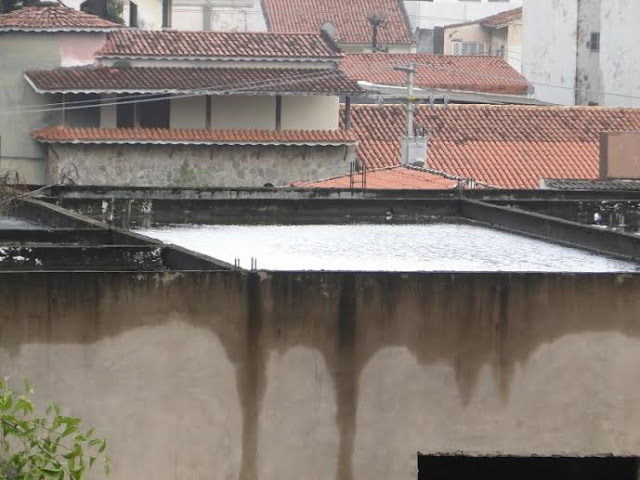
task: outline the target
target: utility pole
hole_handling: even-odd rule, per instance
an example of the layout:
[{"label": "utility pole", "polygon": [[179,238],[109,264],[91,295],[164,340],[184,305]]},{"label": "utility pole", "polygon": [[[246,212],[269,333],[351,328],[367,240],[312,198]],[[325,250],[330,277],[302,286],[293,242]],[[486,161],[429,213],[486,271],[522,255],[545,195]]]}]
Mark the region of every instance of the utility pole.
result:
[{"label": "utility pole", "polygon": [[377,38],[378,28],[384,28],[387,24],[387,20],[384,16],[377,13],[372,13],[367,16],[368,21],[372,27],[372,53],[375,53],[379,50]]},{"label": "utility pole", "polygon": [[410,63],[405,66],[395,66],[393,70],[405,72],[407,75],[406,86],[407,90],[406,105],[406,127],[405,136],[402,142],[402,165],[425,165],[427,161],[427,144],[428,140],[427,136],[422,133],[417,136],[415,135],[414,120],[415,107],[414,84],[414,80],[416,69],[415,63]]},{"label": "utility pole", "polygon": [[410,63],[406,66],[396,66],[392,68],[397,71],[404,71],[407,75],[406,85],[407,89],[406,122],[406,136],[410,138],[414,136],[414,130],[413,126],[415,105],[414,104],[415,98],[413,94],[414,89],[415,63]]}]

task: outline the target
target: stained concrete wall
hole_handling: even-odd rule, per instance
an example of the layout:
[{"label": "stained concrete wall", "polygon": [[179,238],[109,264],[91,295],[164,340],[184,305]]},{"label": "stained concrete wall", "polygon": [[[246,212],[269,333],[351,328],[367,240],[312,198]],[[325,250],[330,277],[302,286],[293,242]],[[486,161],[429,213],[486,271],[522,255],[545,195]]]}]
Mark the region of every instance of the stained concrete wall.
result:
[{"label": "stained concrete wall", "polygon": [[5,375],[32,379],[40,405],[55,399],[72,414],[83,417],[111,441],[112,480],[146,477],[160,480],[182,478],[261,479],[416,479],[416,452],[521,455],[588,455],[592,454],[639,455],[640,451],[640,396],[636,366],[640,360],[640,276],[634,275],[262,273],[246,276],[236,273],[66,273],[0,273],[0,360]]},{"label": "stained concrete wall", "polygon": [[261,32],[268,31],[260,0],[216,0],[212,1],[196,0],[178,0],[173,3],[172,12],[172,27],[179,30],[248,31],[257,31]]},{"label": "stained concrete wall", "polygon": [[160,145],[50,145],[48,170],[51,177],[71,163],[78,172],[77,183],[85,185],[113,185],[169,187],[176,186],[214,187],[219,186],[233,187],[242,186],[261,187],[268,183],[277,186],[286,186],[296,180],[316,180],[344,174],[349,171],[350,162],[355,160],[355,146],[182,146]]},{"label": "stained concrete wall", "polygon": [[[634,107],[640,106],[640,85],[637,81],[640,71],[640,53],[635,46],[640,40],[640,33],[632,19],[640,17],[640,3],[627,0],[525,0],[524,19],[523,59],[525,76],[536,87],[536,99],[561,104],[583,104],[596,103],[600,105]],[[591,52],[590,37],[592,32],[600,32],[600,52]]]},{"label": "stained concrete wall", "polygon": [[[43,105],[59,102],[59,97],[52,95],[44,95],[36,93],[24,78],[23,71],[36,68],[49,68],[90,63],[89,59],[95,50],[101,46],[105,38],[103,33],[48,33],[2,32],[0,36],[0,104],[2,108],[0,114],[0,170],[17,170],[23,177],[27,183],[44,183],[46,175],[46,164],[44,151],[31,137],[29,132],[33,129],[61,121],[61,113]],[[25,108],[36,109],[41,105],[43,111],[35,113],[24,113]]]}]

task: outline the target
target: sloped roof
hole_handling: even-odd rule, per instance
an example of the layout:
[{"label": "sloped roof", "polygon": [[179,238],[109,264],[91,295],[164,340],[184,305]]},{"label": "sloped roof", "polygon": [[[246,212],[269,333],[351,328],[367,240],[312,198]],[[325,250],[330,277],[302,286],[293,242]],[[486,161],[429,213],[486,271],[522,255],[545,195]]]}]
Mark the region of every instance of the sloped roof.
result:
[{"label": "sloped roof", "polygon": [[[445,176],[421,168],[409,166],[397,166],[371,170],[366,172],[364,188],[371,189],[451,189],[457,187],[458,182]],[[300,188],[352,188],[359,189],[363,188],[363,177],[360,172],[354,175],[354,182],[352,187],[351,176],[347,175],[311,182],[294,182],[292,186]]]},{"label": "sloped roof", "polygon": [[265,68],[193,68],[171,67],[74,67],[48,70],[34,70],[25,72],[25,76],[39,93],[151,93],[208,92],[212,94],[285,94],[296,95],[309,94],[321,95],[325,94],[342,95],[362,92],[356,83],[337,70],[321,69]]},{"label": "sloped roof", "polygon": [[120,25],[90,14],[70,8],[58,3],[44,3],[38,6],[26,7],[0,15],[0,31],[18,31],[33,32],[42,31],[46,32],[109,31],[120,28]]},{"label": "sloped roof", "polygon": [[351,79],[379,84],[402,86],[406,85],[406,72],[393,70],[394,66],[405,65],[412,63],[416,65],[415,86],[419,88],[433,88],[518,95],[527,94],[529,87],[527,80],[507,63],[504,59],[493,56],[463,56],[424,54],[397,54],[375,53],[373,54],[345,54],[340,67]]},{"label": "sloped roof", "polygon": [[501,12],[497,14],[483,18],[484,19],[479,20],[479,23],[484,26],[495,28],[510,22],[522,19],[523,13],[523,7],[517,8]]},{"label": "sloped roof", "polygon": [[413,44],[412,32],[402,0],[261,0],[270,31],[277,32],[319,32],[325,22],[329,22],[336,28],[337,40],[341,43],[371,43],[372,37],[372,28],[367,19],[367,15],[376,13],[384,16],[387,20],[387,26],[378,30],[378,40],[383,43],[409,45]]},{"label": "sloped roof", "polygon": [[184,129],[137,128],[94,128],[55,126],[51,126],[34,131],[30,134],[37,140],[43,143],[100,144],[159,144],[228,145],[314,145],[321,146],[352,145],[356,143],[355,135],[351,132],[340,130],[335,131],[323,130],[306,131],[288,130],[279,131],[271,130],[230,130]]},{"label": "sloped roof", "polygon": [[640,191],[640,180],[628,179],[542,179],[544,186],[543,188],[555,190],[613,190],[636,191]]},{"label": "sloped roof", "polygon": [[260,32],[175,31],[171,30],[153,31],[128,29],[111,33],[102,49],[97,52],[96,57],[149,58],[189,58],[267,59],[292,60],[298,59],[327,61],[337,59],[341,56],[333,51],[319,33],[291,34],[279,34]]},{"label": "sloped roof", "polygon": [[[428,151],[428,167],[502,188],[537,188],[541,178],[597,178],[599,173],[599,136],[601,131],[636,131],[640,129],[640,109],[589,107],[542,107],[520,106],[468,105],[436,106],[420,105],[416,108],[415,122],[430,131]],[[371,105],[352,105],[351,125],[359,140],[358,158],[369,168],[400,165],[400,141],[405,129],[405,111],[402,105],[390,105],[379,107]]]}]

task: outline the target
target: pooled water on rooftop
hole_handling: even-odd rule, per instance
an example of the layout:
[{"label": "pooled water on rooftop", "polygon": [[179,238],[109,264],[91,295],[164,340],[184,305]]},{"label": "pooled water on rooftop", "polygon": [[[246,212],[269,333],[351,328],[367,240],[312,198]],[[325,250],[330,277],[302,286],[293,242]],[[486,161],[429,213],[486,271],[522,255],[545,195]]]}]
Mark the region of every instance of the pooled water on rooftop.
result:
[{"label": "pooled water on rooftop", "polygon": [[242,268],[250,268],[251,258],[255,258],[259,269],[274,270],[393,271],[494,271],[583,272],[625,272],[640,271],[639,265],[602,256],[576,249],[487,228],[463,224],[375,225],[298,225],[294,226],[276,225],[265,226],[227,225],[184,225],[142,230],[137,232],[231,263],[240,258]]}]

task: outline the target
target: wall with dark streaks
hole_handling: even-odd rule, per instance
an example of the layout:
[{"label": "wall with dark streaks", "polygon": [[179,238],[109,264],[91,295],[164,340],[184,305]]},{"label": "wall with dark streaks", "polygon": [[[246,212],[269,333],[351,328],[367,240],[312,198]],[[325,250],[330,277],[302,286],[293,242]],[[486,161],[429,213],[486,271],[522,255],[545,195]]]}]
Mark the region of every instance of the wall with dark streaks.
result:
[{"label": "wall with dark streaks", "polygon": [[640,275],[285,273],[190,272],[178,273],[21,272],[0,274],[0,363],[3,375],[32,380],[42,405],[53,399],[91,423],[112,442],[113,470],[110,478],[286,480],[291,479],[414,479],[417,452],[533,455],[640,455]]}]

